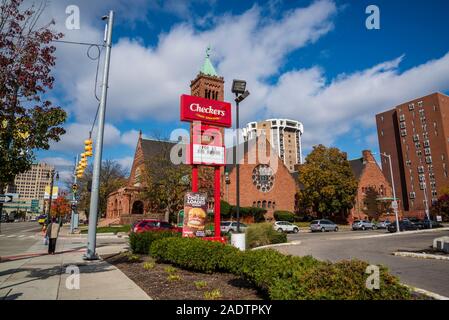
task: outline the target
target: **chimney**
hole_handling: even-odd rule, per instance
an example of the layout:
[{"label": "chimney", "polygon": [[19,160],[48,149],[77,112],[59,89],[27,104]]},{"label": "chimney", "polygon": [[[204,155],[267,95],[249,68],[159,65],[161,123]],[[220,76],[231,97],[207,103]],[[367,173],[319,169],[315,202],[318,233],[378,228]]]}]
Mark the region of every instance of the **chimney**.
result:
[{"label": "chimney", "polygon": [[371,150],[363,150],[362,152],[363,158],[363,162],[366,163],[370,162],[374,163],[376,162],[373,155],[372,154]]}]

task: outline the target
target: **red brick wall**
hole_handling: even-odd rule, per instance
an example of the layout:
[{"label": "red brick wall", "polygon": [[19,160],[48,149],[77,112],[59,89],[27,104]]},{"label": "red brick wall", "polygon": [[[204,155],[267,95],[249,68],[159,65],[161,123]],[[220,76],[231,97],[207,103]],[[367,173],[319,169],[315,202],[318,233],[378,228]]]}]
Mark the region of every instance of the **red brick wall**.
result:
[{"label": "red brick wall", "polygon": [[[359,180],[354,206],[348,218],[348,222],[351,223],[357,219],[364,219],[368,217],[364,211],[363,212],[366,193],[364,192],[367,188],[372,187],[379,193],[379,197],[392,197],[392,189],[390,184],[385,177],[370,151],[366,150],[363,153],[363,158],[365,163],[363,171],[361,176]],[[383,194],[381,194],[381,190],[383,190]]]},{"label": "red brick wall", "polygon": [[[265,208],[267,211],[266,218],[271,221],[274,211],[279,210],[284,210],[294,212],[295,204],[295,195],[297,192],[297,187],[293,178],[281,160],[277,156],[278,166],[273,187],[270,191],[265,193],[258,190],[253,183],[252,176],[253,170],[259,163],[258,158],[255,164],[248,164],[248,153],[244,154],[244,163],[240,165],[240,205],[243,207],[252,207],[254,202],[263,201],[275,203],[275,207]],[[223,199],[232,205],[236,204],[236,172],[235,168],[229,173],[230,185],[224,184],[224,170],[222,170],[222,191]],[[268,142],[266,148],[271,148]]]}]

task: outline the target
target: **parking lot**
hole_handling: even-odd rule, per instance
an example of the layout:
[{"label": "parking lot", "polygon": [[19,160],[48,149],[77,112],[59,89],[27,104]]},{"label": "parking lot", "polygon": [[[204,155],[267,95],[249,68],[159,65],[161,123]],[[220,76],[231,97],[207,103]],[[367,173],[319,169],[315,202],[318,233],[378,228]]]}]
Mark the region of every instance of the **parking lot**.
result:
[{"label": "parking lot", "polygon": [[449,236],[449,231],[436,229],[430,232],[426,231],[420,232],[403,232],[399,234],[391,234],[384,230],[355,231],[343,230],[336,232],[313,233],[309,232],[303,232],[288,235],[289,241],[299,240],[301,244],[285,246],[277,248],[281,252],[298,256],[311,255],[317,259],[335,261],[350,259],[361,259],[373,264],[381,264],[386,266],[406,284],[430,291],[444,296],[449,297],[449,261],[393,256],[392,252],[399,251],[420,250],[429,248],[432,244],[434,237]]}]

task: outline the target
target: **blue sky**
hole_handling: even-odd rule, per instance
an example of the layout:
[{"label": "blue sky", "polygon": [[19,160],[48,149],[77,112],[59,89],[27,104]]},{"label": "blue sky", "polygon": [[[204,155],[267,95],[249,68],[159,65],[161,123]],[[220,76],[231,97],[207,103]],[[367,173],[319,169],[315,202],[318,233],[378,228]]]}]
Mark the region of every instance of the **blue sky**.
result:
[{"label": "blue sky", "polygon": [[[142,130],[146,137],[167,137],[174,128],[187,127],[178,120],[178,96],[189,91],[189,80],[194,78],[203,62],[207,44],[212,44],[212,60],[217,70],[226,80],[226,96],[229,100],[231,78],[246,78],[251,95],[242,106],[242,123],[273,117],[284,117],[298,120],[304,123],[304,144],[306,153],[317,143],[335,146],[347,152],[350,158],[360,157],[362,149],[372,149],[375,153],[378,147],[374,115],[402,102],[437,91],[449,94],[448,0],[417,1],[394,0],[380,1],[319,0],[229,1],[153,1],[135,0],[132,5],[123,0],[113,0],[108,2],[60,1],[51,4],[44,18],[54,18],[67,40],[101,42],[103,37],[103,23],[99,18],[110,9],[115,10],[117,20],[114,29],[104,159],[115,159],[128,167],[133,156],[138,130]],[[51,97],[68,111],[67,135],[49,151],[38,152],[38,159],[55,164],[64,172],[78,151],[82,152],[82,142],[87,136],[97,104],[93,95],[96,63],[86,58],[86,48],[57,44],[58,61],[54,71],[57,83]],[[65,30],[65,9],[70,3],[80,7],[80,30]],[[373,4],[380,8],[380,30],[366,30],[366,7]]]}]

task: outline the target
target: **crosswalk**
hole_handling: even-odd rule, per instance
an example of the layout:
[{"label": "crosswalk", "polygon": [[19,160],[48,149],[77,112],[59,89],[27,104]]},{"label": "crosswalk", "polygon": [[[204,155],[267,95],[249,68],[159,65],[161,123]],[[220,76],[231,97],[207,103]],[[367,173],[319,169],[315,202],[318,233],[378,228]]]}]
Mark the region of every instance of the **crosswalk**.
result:
[{"label": "crosswalk", "polygon": [[0,234],[0,238],[15,238],[19,240],[24,240],[32,238],[36,239],[36,235],[32,235],[16,234],[7,235],[3,234]]}]

